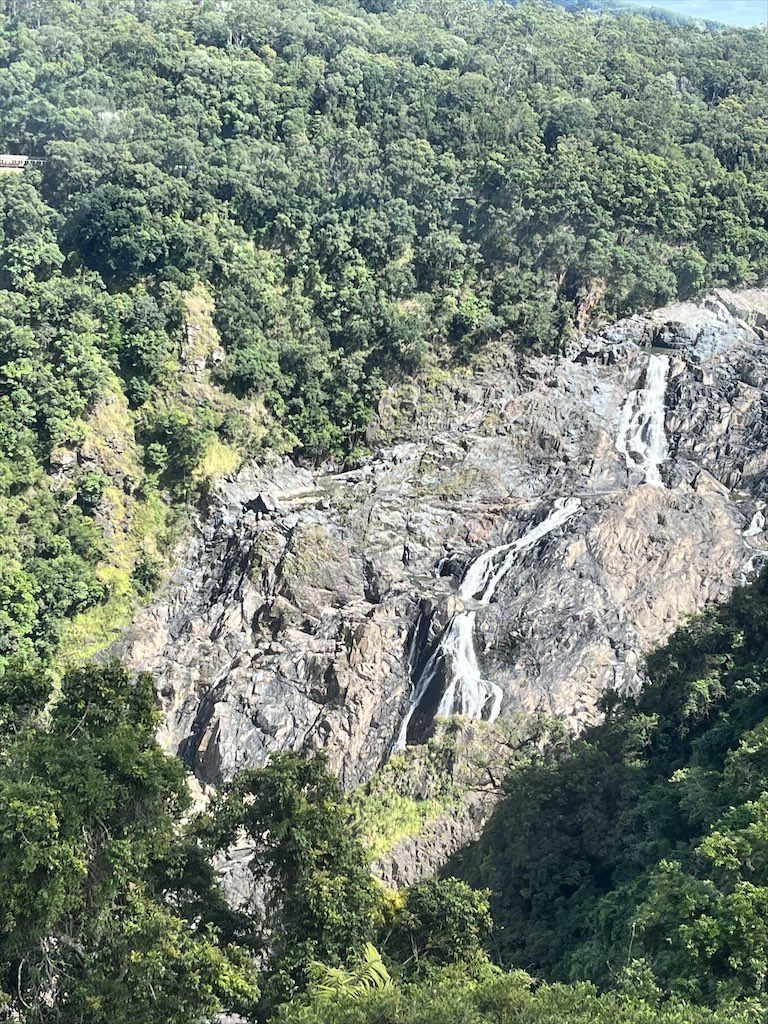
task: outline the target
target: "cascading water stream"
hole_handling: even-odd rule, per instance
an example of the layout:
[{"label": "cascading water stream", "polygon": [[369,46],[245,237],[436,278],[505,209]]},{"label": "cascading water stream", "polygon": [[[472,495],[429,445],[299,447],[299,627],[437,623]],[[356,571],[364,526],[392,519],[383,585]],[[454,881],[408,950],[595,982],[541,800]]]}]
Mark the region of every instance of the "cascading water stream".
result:
[{"label": "cascading water stream", "polygon": [[758,509],[754,514],[747,529],[742,533],[745,538],[757,536],[763,533],[766,527],[766,519],[764,513]]},{"label": "cascading water stream", "polygon": [[757,510],[754,514],[747,528],[742,532],[745,548],[748,555],[742,567],[739,580],[740,585],[744,586],[749,582],[754,572],[766,564],[766,550],[762,545],[756,546],[752,540],[765,532],[766,526],[766,517],[763,511]]},{"label": "cascading water stream", "polygon": [[667,379],[669,371],[669,356],[650,355],[646,375],[646,387],[629,392],[621,411],[616,447],[625,460],[628,470],[640,472],[648,485],[659,487],[663,486],[659,468],[668,456],[667,440],[664,427],[665,417],[665,399]]},{"label": "cascading water stream", "polygon": [[405,748],[410,721],[424,699],[442,664],[450,680],[436,712],[441,717],[456,713],[480,719],[486,711],[487,720],[492,721],[499,715],[503,693],[498,685],[482,677],[474,645],[474,626],[478,608],[489,604],[502,581],[511,570],[519,554],[533,547],[545,536],[572,518],[582,505],[577,498],[557,499],[552,510],[545,519],[512,543],[498,546],[480,555],[466,570],[458,590],[458,596],[465,602],[473,602],[475,606],[456,613],[449,623],[414,686],[410,708],[402,724],[393,749],[397,751]]},{"label": "cascading water stream", "polygon": [[[497,684],[482,677],[474,644],[474,628],[478,609],[490,603],[499,585],[510,571],[520,553],[531,548],[546,535],[569,520],[579,509],[582,503],[576,498],[558,499],[547,517],[514,542],[496,547],[480,555],[467,569],[457,592],[466,606],[452,617],[413,686],[410,707],[401,725],[393,750],[401,750],[406,746],[409,723],[424,700],[439,672],[444,671],[448,682],[437,709],[437,716],[448,716],[455,713],[492,721],[499,715],[503,693]],[[669,365],[669,356],[650,354],[647,367],[645,387],[634,390],[627,395],[620,414],[616,447],[625,460],[628,471],[640,473],[644,482],[654,487],[663,487],[660,468],[669,455],[665,427],[665,399]]]}]

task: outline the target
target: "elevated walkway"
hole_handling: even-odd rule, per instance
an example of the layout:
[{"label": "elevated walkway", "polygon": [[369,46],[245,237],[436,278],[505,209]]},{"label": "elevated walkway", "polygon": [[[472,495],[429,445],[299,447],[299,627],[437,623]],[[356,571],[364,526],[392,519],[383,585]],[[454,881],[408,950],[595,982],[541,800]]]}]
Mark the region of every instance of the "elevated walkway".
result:
[{"label": "elevated walkway", "polygon": [[29,167],[42,166],[45,162],[43,158],[33,157],[24,155],[6,154],[0,154],[0,171],[23,171]]}]

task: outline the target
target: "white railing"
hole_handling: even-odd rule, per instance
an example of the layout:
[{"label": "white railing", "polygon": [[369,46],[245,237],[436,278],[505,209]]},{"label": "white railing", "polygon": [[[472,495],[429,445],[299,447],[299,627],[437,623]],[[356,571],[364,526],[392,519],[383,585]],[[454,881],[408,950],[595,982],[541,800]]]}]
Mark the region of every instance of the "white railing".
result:
[{"label": "white railing", "polygon": [[0,168],[13,169],[23,169],[28,166],[41,166],[44,162],[44,158],[32,157],[24,155],[0,154]]}]

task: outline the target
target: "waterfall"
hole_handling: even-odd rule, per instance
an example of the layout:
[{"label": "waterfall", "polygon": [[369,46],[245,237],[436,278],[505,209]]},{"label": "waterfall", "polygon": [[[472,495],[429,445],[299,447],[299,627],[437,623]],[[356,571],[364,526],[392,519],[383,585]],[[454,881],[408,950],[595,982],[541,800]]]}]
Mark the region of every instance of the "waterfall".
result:
[{"label": "waterfall", "polygon": [[[581,508],[581,501],[574,497],[557,500],[547,517],[512,543],[501,545],[483,553],[468,566],[457,591],[463,608],[453,615],[413,684],[410,706],[401,726],[392,751],[402,750],[406,746],[409,724],[439,675],[444,674],[446,686],[436,712],[439,717],[457,714],[493,721],[500,712],[503,694],[501,689],[494,681],[483,679],[474,643],[474,630],[478,610],[490,603],[498,587],[513,567],[519,554],[534,547],[543,537],[569,520]],[[668,446],[665,431],[665,397],[669,366],[669,356],[653,354],[649,356],[644,387],[628,393],[620,414],[616,445],[630,472],[638,472],[645,483],[657,487],[663,486],[659,468],[668,458]],[[417,663],[412,651],[411,671]],[[749,529],[757,528],[756,519]]]},{"label": "waterfall", "polygon": [[754,514],[747,528],[742,531],[745,549],[749,554],[741,569],[739,582],[742,587],[750,582],[753,573],[760,570],[765,563],[768,556],[768,552],[761,546],[757,547],[751,542],[751,538],[759,536],[765,532],[766,524],[766,518],[763,511],[757,510]]},{"label": "waterfall", "polygon": [[[545,536],[572,518],[582,505],[577,498],[557,499],[548,516],[512,543],[501,545],[486,551],[471,563],[465,572],[458,590],[458,595],[466,606],[453,616],[414,685],[409,710],[402,724],[393,750],[403,750],[407,741],[407,730],[413,715],[424,699],[440,669],[444,666],[448,683],[437,710],[437,715],[446,716],[456,713],[492,721],[499,715],[503,693],[497,684],[482,677],[474,644],[474,628],[477,611],[490,603],[499,585],[512,569],[519,554],[533,547]],[[475,607],[465,607],[471,602]]]},{"label": "waterfall", "polygon": [[665,355],[651,355],[647,366],[646,387],[629,392],[621,411],[616,447],[623,456],[629,471],[638,470],[647,484],[658,487],[662,486],[659,468],[668,456],[667,440],[664,428],[666,383],[669,370],[669,357]]},{"label": "waterfall", "polygon": [[753,516],[747,529],[743,531],[743,536],[748,537],[757,536],[764,532],[766,524],[765,516],[762,511],[758,510]]},{"label": "waterfall", "polygon": [[440,666],[441,648],[439,643],[432,653],[426,665],[420,674],[413,688],[410,706],[404,718],[392,749],[393,753],[403,750],[407,743],[407,733],[410,722],[425,696]]}]

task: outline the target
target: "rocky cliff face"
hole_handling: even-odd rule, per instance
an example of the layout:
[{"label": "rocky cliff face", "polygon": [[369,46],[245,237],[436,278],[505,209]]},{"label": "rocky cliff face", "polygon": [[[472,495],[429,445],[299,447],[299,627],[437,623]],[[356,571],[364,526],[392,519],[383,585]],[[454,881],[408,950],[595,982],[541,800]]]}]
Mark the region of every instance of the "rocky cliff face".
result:
[{"label": "rocky cliff face", "polygon": [[682,304],[631,318],[573,344],[563,357],[524,360],[502,347],[488,352],[476,373],[414,383],[384,397],[370,441],[377,454],[368,465],[348,472],[310,472],[287,461],[248,469],[221,485],[212,513],[182,553],[178,573],[117,646],[135,667],[155,673],[163,706],[162,742],[184,756],[203,783],[217,784],[245,765],[261,765],[271,751],[326,749],[347,788],[369,778],[400,743],[416,744],[430,734],[437,710],[469,710],[484,717],[537,708],[565,715],[578,727],[595,719],[597,699],[608,687],[630,692],[643,684],[643,653],[666,638],[683,616],[725,596],[768,556],[762,509],[768,485],[768,292],[720,293],[700,304]]}]

